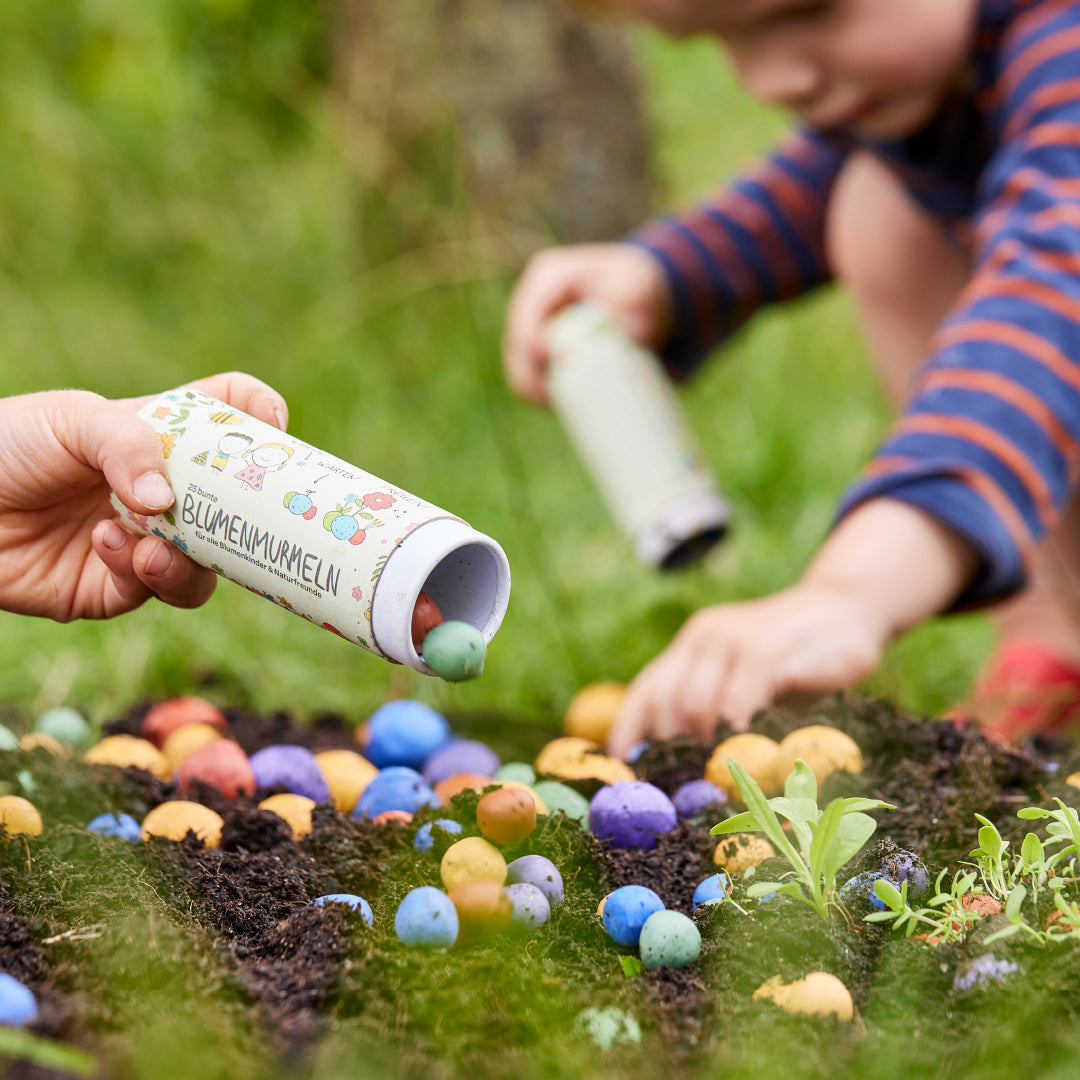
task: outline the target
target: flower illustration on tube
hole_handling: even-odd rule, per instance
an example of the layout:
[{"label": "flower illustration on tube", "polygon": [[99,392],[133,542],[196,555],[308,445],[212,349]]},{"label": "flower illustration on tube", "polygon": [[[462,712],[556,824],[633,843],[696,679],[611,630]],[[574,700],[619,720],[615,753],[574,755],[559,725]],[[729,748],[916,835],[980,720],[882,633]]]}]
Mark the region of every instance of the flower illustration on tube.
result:
[{"label": "flower illustration on tube", "polygon": [[348,542],[354,546],[364,542],[370,529],[382,527],[383,523],[364,507],[371,505],[367,500],[379,498],[393,502],[392,497],[378,492],[358,500],[356,495],[350,494],[332,510],[323,516],[323,527],[337,538]]},{"label": "flower illustration on tube", "polygon": [[364,495],[362,501],[364,506],[372,510],[385,510],[390,508],[395,502],[395,498],[388,493],[379,491],[370,493]]}]

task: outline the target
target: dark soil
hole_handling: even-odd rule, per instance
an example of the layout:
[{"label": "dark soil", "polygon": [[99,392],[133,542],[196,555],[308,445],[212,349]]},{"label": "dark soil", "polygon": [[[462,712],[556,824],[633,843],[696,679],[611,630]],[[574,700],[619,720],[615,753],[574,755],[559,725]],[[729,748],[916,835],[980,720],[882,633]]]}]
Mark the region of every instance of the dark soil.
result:
[{"label": "dark soil", "polygon": [[[0,842],[0,969],[21,978],[38,996],[42,1012],[32,1031],[92,1051],[101,1077],[338,1077],[362,1060],[368,1075],[474,1076],[653,1075],[774,1075],[783,1047],[801,1047],[781,1076],[891,1075],[871,1046],[919,1063],[920,1074],[944,1076],[958,1041],[949,1024],[976,1041],[1001,1028],[996,1004],[967,1013],[951,987],[957,965],[981,951],[982,930],[960,945],[918,946],[853,911],[826,921],[792,898],[706,908],[693,913],[703,937],[703,955],[691,968],[623,975],[621,954],[595,917],[598,900],[620,884],[646,884],[670,907],[690,914],[693,888],[713,870],[711,821],[682,823],[652,850],[612,850],[560,814],[544,818],[529,841],[505,849],[507,861],[527,852],[548,855],[562,871],[567,896],[542,931],[433,954],[403,948],[392,931],[397,904],[416,885],[437,884],[445,837],[423,856],[411,844],[418,823],[450,815],[474,833],[476,794],[466,791],[448,808],[421,811],[410,825],[375,826],[345,818],[327,804],[316,808],[313,834],[297,844],[277,816],[255,809],[256,798],[230,802],[209,789],[199,796],[226,819],[220,849],[207,850],[197,840],[133,844],[84,832],[84,822],[106,810],[137,816],[180,793],[138,770],[93,768],[37,750],[0,757],[0,784],[35,801],[47,823],[43,837]],[[901,715],[885,704],[846,696],[821,702],[811,714],[775,708],[757,717],[754,728],[776,738],[809,722],[831,723],[857,740],[868,763],[862,775],[831,777],[821,798],[855,794],[885,800],[876,840],[917,852],[932,872],[956,869],[976,844],[978,811],[1016,842],[1032,825],[1015,818],[1017,808],[1075,792],[1063,780],[1080,762],[1074,744],[1062,741],[1006,751],[971,731]],[[1046,950],[1012,940],[1005,949],[1041,989],[1037,1007],[1019,1008],[1029,1026],[1061,1042],[1057,1026],[1073,1019],[1080,969],[1072,942]],[[831,971],[850,987],[859,1017],[855,1024],[791,1016],[752,999],[753,990],[772,974],[789,981],[815,968]],[[282,713],[264,717],[227,709],[231,731],[248,753],[273,742],[296,742],[317,750],[355,746],[345,718],[323,715],[304,728]],[[494,715],[450,717],[455,733],[488,741],[505,759],[530,760],[554,732]],[[669,792],[702,774],[710,749],[684,739],[650,746],[634,765],[638,775]],[[600,1050],[573,1023],[588,1007],[614,1007],[637,1018],[643,1040]],[[358,892],[373,905],[375,928],[344,908],[309,908],[309,900],[329,892]],[[148,702],[110,724],[110,732],[137,732]],[[21,1062],[9,1076],[65,1075]],[[900,1032],[924,1030],[926,1044],[912,1045]],[[852,874],[881,852],[872,844]],[[1063,1004],[1045,1007],[1057,987]]]}]

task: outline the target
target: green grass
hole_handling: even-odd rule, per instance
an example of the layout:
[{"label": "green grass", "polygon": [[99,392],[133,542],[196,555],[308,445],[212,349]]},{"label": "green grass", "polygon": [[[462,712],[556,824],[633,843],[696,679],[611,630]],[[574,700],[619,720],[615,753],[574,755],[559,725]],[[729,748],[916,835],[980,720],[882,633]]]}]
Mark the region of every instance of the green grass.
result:
[{"label": "green grass", "polygon": [[[146,394],[219,369],[245,368],[279,387],[291,404],[293,432],[464,517],[504,543],[515,576],[511,606],[481,681],[454,688],[391,666],[223,582],[211,602],[195,613],[154,605],[110,623],[67,626],[0,614],[0,700],[31,712],[66,701],[103,720],[137,700],[199,689],[224,702],[310,715],[332,708],[359,720],[387,696],[410,694],[454,711],[493,707],[556,723],[571,692],[593,678],[629,679],[700,602],[751,597],[790,583],[826,533],[839,494],[872,449],[887,419],[844,299],[829,294],[762,317],[685,391],[684,403],[737,518],[733,536],[701,569],[666,578],[639,567],[603,510],[555,419],[515,401],[502,383],[499,341],[503,308],[517,269],[476,224],[456,182],[451,142],[392,187],[377,182],[365,156],[346,147],[325,80],[319,8],[289,0],[256,5],[237,0],[150,7],[125,0],[96,4],[8,5],[0,15],[0,392],[10,394],[63,385],[88,387],[110,395]],[[637,39],[645,68],[663,200],[682,201],[730,173],[763,148],[780,124],[735,93],[713,46],[672,44],[644,34]],[[939,710],[961,695],[988,642],[984,622],[969,617],[925,628],[892,651],[871,686],[920,711]]]}]

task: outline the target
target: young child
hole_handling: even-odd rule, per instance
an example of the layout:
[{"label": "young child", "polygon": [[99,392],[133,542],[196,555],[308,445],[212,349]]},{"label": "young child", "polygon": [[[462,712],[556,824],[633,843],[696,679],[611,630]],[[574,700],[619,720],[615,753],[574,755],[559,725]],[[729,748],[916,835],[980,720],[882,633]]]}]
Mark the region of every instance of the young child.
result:
[{"label": "young child", "polygon": [[[0,399],[0,609],[64,621],[80,618],[105,618],[131,611],[153,595],[178,607],[197,607],[212,595],[217,575],[185,558],[173,545],[155,536],[138,538],[118,524],[108,497],[111,488],[129,509],[140,514],[159,513],[173,504],[174,497],[166,479],[160,438],[152,427],[134,415],[143,400],[111,401],[86,391],[63,390]],[[194,382],[207,393],[284,430],[288,410],[280,395],[252,376],[230,372]]]},{"label": "young child", "polygon": [[876,457],[844,497],[834,530],[797,584],[763,600],[705,608],[688,620],[669,646],[636,677],[608,744],[618,754],[646,733],[660,738],[685,730],[707,738],[721,715],[744,728],[755,710],[790,692],[824,692],[854,684],[872,671],[893,636],[948,608],[992,605],[1004,642],[979,683],[970,710],[994,734],[1010,739],[1080,719],[1080,634],[1068,608],[1080,599],[1080,520],[1074,498],[1080,449],[1080,0],[591,0],[589,6],[648,22],[675,36],[715,36],[750,94],[795,114],[794,131],[761,166],[684,215],[653,221],[625,242],[552,249],[531,259],[510,301],[504,345],[508,380],[527,399],[544,402],[544,322],[563,305],[581,298],[602,302],[631,336],[660,350],[674,377],[684,376],[758,308],[838,279],[849,289],[886,390],[903,412]]}]

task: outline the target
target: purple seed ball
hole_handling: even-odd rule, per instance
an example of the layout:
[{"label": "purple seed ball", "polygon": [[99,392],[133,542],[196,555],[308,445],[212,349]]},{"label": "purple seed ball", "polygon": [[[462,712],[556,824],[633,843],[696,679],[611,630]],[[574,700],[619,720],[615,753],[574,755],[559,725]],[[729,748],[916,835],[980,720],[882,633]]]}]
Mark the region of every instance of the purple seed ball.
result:
[{"label": "purple seed ball", "polygon": [[502,764],[499,758],[486,744],[475,740],[455,739],[435,750],[426,757],[423,764],[422,775],[429,784],[434,785],[451,776],[460,773],[471,773],[483,776],[493,776]]},{"label": "purple seed ball", "polygon": [[315,756],[306,748],[294,745],[276,744],[264,748],[251,756],[250,762],[258,788],[267,788],[283,784],[289,792],[310,798],[317,803],[330,801],[330,794]]},{"label": "purple seed ball", "polygon": [[728,805],[728,796],[720,787],[705,779],[696,779],[683,784],[672,794],[672,801],[680,818],[691,818],[710,807],[717,807],[722,810]]},{"label": "purple seed ball", "polygon": [[525,882],[519,882],[507,886],[505,890],[511,901],[513,908],[511,919],[513,925],[518,928],[530,930],[539,927],[550,919],[550,903],[546,895],[535,885]]},{"label": "purple seed ball", "polygon": [[560,904],[564,898],[563,880],[559,871],[552,861],[541,855],[526,855],[512,861],[507,865],[507,884],[532,884],[543,892],[551,905]]},{"label": "purple seed ball", "polygon": [[623,849],[638,847],[645,849],[655,849],[658,834],[669,832],[677,826],[678,816],[672,801],[658,788],[644,781],[617,781],[598,790],[591,801],[589,816],[590,830],[601,839],[609,841],[613,847]]}]

